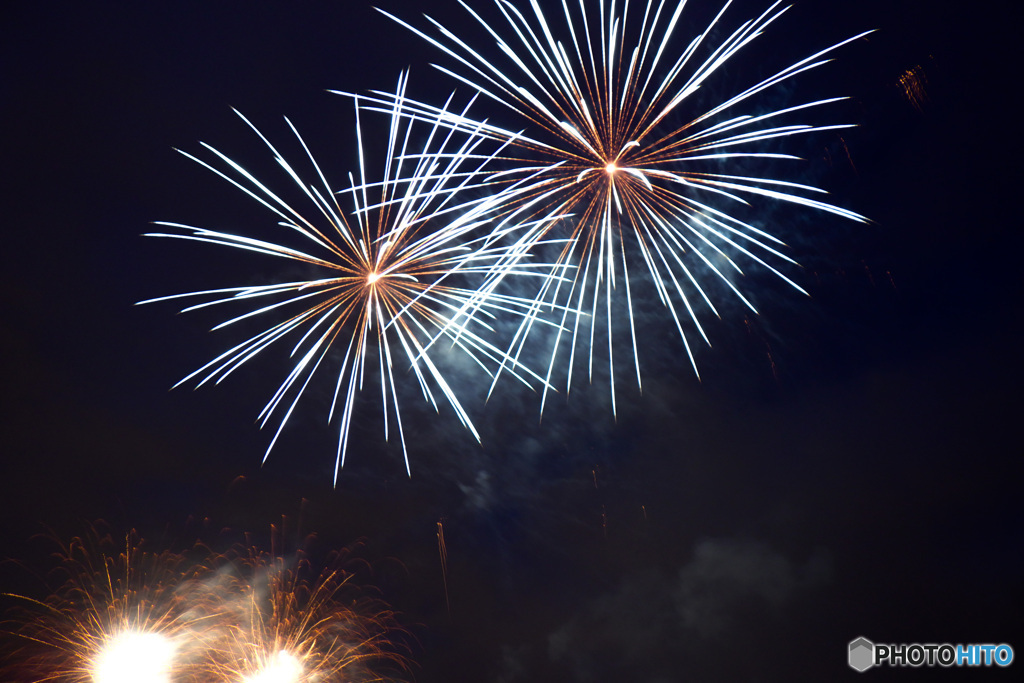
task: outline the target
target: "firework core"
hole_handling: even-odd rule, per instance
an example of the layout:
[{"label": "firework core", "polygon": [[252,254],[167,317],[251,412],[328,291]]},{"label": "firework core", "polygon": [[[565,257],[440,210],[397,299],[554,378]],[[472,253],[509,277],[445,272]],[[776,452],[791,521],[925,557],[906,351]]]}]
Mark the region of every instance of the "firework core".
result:
[{"label": "firework core", "polygon": [[92,682],[97,683],[170,683],[170,670],[175,651],[175,645],[169,639],[155,633],[126,632],[112,639],[98,655],[92,670]]},{"label": "firework core", "polygon": [[297,683],[301,680],[303,673],[303,666],[296,657],[285,650],[281,650],[274,658],[261,672],[254,676],[246,679],[246,683]]}]

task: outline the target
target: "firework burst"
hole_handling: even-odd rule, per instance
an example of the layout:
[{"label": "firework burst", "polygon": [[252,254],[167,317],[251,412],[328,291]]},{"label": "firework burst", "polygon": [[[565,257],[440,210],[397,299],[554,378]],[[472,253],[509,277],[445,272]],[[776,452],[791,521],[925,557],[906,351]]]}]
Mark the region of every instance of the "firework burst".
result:
[{"label": "firework burst", "polygon": [[404,631],[395,613],[367,587],[354,581],[361,568],[352,558],[354,546],[328,556],[326,568],[318,572],[303,550],[297,550],[293,560],[249,546],[239,546],[227,553],[213,553],[199,541],[185,552],[151,552],[135,531],[127,535],[121,548],[109,534],[100,534],[94,526],[89,533],[59,544],[53,578],[44,582],[52,592],[42,600],[4,594],[18,601],[0,633],[5,656],[0,662],[0,676],[5,681],[88,683],[314,683],[401,680],[410,668]]},{"label": "firework burst", "polygon": [[203,589],[201,579],[209,575],[208,553],[200,544],[187,553],[147,551],[136,534],[128,534],[120,550],[110,535],[100,535],[94,528],[89,534],[77,537],[59,547],[56,589],[42,601],[16,596],[24,605],[15,634],[23,645],[13,652],[5,674],[12,680],[65,681],[72,683],[165,683],[189,675],[190,668],[212,643],[227,633],[219,627],[223,612],[214,594]]},{"label": "firework burst", "polygon": [[[310,277],[295,281],[199,291],[140,302],[147,303],[190,296],[209,299],[184,311],[235,303],[250,309],[219,324],[215,330],[255,317],[277,316],[277,322],[228,350],[180,381],[219,382],[269,347],[297,338],[291,349],[292,369],[259,415],[261,428],[274,418],[279,424],[263,458],[267,457],[319,367],[340,361],[328,421],[341,414],[334,480],[345,459],[354,406],[366,374],[378,370],[386,438],[394,424],[401,442],[407,471],[409,464],[396,385],[403,381],[395,365],[406,361],[425,398],[437,409],[439,400],[446,402],[479,441],[470,418],[428,350],[442,338],[488,372],[513,364],[515,375],[528,383],[531,373],[485,339],[489,318],[528,311],[529,301],[495,294],[494,282],[533,272],[494,238],[520,226],[490,220],[498,204],[479,182],[480,170],[494,156],[476,153],[484,137],[467,126],[458,131],[435,124],[426,131],[423,146],[412,148],[414,122],[404,115],[405,73],[392,97],[383,179],[369,181],[356,99],[356,137],[359,154],[358,180],[350,173],[348,190],[336,191],[291,123],[313,171],[309,183],[255,127],[246,120],[314,209],[304,214],[224,154],[208,145],[203,145],[226,170],[183,153],[249,195],[278,218],[282,241],[269,241],[174,223],[157,223],[175,231],[150,235],[199,241],[285,259],[316,271]],[[304,243],[297,248],[284,243],[290,236]]]},{"label": "firework burst", "polygon": [[[807,293],[778,268],[795,264],[782,241],[738,211],[766,199],[788,203],[864,222],[863,216],[821,200],[822,189],[740,170],[752,160],[791,160],[799,157],[774,151],[774,143],[800,135],[850,127],[846,124],[809,124],[799,119],[845,98],[838,97],[802,102],[766,111],[756,111],[760,95],[828,61],[830,53],[867,33],[833,44],[699,111],[695,95],[789,9],[778,3],[729,32],[723,27],[729,2],[690,43],[679,42],[685,1],[650,0],[562,1],[558,24],[533,0],[525,12],[507,0],[494,0],[501,18],[491,21],[460,0],[479,27],[478,36],[490,36],[498,50],[480,49],[428,16],[432,30],[423,30],[383,12],[456,60],[455,67],[434,66],[523,118],[524,133],[479,123],[421,102],[411,108],[417,116],[457,128],[474,129],[511,146],[510,167],[496,175],[521,181],[503,194],[510,211],[563,220],[537,222],[517,236],[523,252],[536,252],[536,243],[556,232],[567,233],[549,278],[539,287],[532,314],[524,317],[508,351],[517,359],[542,312],[554,312],[558,331],[547,363],[545,400],[562,344],[568,341],[567,392],[577,351],[587,355],[588,374],[593,375],[595,332],[603,315],[607,328],[609,373],[614,411],[613,304],[623,294],[637,384],[641,378],[631,279],[645,271],[683,340],[692,368],[697,372],[688,325],[710,344],[700,318],[706,311],[718,317],[712,284],[721,283],[755,314],[754,303],[740,289],[745,267],[765,268],[799,291]],[[378,96],[376,106],[386,105],[390,98]]]},{"label": "firework burst", "polygon": [[360,590],[353,596],[352,574],[340,567],[337,559],[317,574],[301,552],[295,562],[251,548],[247,556],[233,564],[240,568],[230,598],[233,628],[221,649],[208,659],[210,670],[207,675],[214,680],[241,681],[248,683],[309,683],[333,681],[374,681],[397,680],[408,671],[408,659],[400,653],[395,634],[403,633],[392,610]]}]

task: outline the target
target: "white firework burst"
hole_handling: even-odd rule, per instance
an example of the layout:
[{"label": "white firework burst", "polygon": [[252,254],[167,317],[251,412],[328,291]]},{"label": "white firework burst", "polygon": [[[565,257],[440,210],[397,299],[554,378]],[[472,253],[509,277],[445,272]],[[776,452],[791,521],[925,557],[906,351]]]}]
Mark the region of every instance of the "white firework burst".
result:
[{"label": "white firework burst", "polygon": [[336,191],[293,125],[287,123],[304,150],[313,174],[308,182],[263,134],[245,118],[313,209],[304,213],[223,153],[203,142],[214,163],[182,153],[226,180],[267,209],[278,220],[279,242],[175,223],[156,223],[172,230],[148,235],[210,243],[299,263],[316,273],[298,281],[220,288],[149,299],[145,303],[192,297],[205,299],[183,311],[233,304],[247,308],[213,328],[221,329],[247,319],[271,319],[272,324],[230,348],[177,383],[219,383],[269,347],[291,343],[292,368],[259,415],[261,427],[274,419],[278,426],[264,456],[265,461],[311,381],[331,354],[339,365],[328,419],[340,421],[334,479],[345,460],[354,408],[366,375],[377,370],[386,437],[394,424],[402,444],[407,472],[410,468],[396,386],[411,374],[434,409],[446,402],[478,441],[480,437],[460,400],[428,350],[443,338],[488,373],[512,364],[514,374],[525,382],[537,377],[487,340],[488,321],[496,316],[523,315],[531,302],[495,293],[493,284],[505,278],[550,270],[550,266],[538,272],[498,243],[508,230],[522,228],[493,218],[498,205],[482,185],[481,169],[494,156],[477,152],[485,138],[471,130],[458,131],[435,124],[426,128],[425,143],[412,148],[415,123],[404,114],[407,74],[402,74],[392,100],[382,180],[368,180],[358,99],[356,103],[356,137],[359,154],[358,179],[350,173],[348,188]]},{"label": "white firework burst", "polygon": [[[553,311],[558,331],[547,362],[545,400],[563,343],[569,341],[565,390],[570,388],[577,349],[588,355],[588,373],[593,373],[596,328],[602,315],[607,325],[609,376],[614,411],[613,304],[623,294],[637,384],[641,378],[630,268],[640,264],[676,326],[696,374],[697,366],[689,338],[689,325],[710,345],[700,317],[706,312],[719,316],[709,282],[720,282],[756,314],[751,298],[742,291],[743,267],[753,264],[773,273],[800,292],[807,293],[779,268],[796,264],[781,239],[736,211],[764,200],[782,202],[866,223],[864,216],[822,200],[823,190],[809,185],[741,170],[751,160],[790,160],[799,158],[766,144],[852,125],[806,123],[800,119],[846,98],[836,97],[804,101],[750,114],[766,92],[828,62],[833,51],[868,34],[860,34],[821,49],[699,111],[695,95],[789,9],[777,2],[729,32],[723,27],[730,1],[687,43],[681,35],[686,1],[650,0],[562,0],[557,25],[535,0],[524,11],[508,0],[494,0],[500,19],[492,22],[460,0],[479,28],[463,37],[428,16],[432,29],[422,30],[393,15],[385,14],[444,52],[456,65],[435,67],[520,116],[524,130],[516,132],[421,102],[410,104],[406,114],[461,130],[474,130],[508,146],[505,169],[493,177],[517,181],[502,194],[507,211],[533,219],[517,235],[515,254],[532,253],[555,233],[564,237],[547,279],[543,281],[507,352],[510,359],[519,358],[536,323]],[[470,35],[491,38],[498,51],[474,48]],[[378,91],[370,106],[386,107],[392,98]]]}]

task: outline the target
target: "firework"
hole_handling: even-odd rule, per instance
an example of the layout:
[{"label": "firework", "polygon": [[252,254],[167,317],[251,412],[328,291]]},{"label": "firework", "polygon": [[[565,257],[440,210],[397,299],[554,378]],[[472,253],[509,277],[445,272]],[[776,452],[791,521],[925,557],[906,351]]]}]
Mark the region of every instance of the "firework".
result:
[{"label": "firework", "polygon": [[[493,157],[476,153],[485,138],[469,129],[457,132],[434,123],[426,132],[423,146],[412,148],[414,122],[404,115],[405,73],[392,97],[383,179],[370,182],[356,98],[356,138],[359,155],[358,179],[349,174],[349,188],[336,192],[291,122],[287,122],[303,149],[312,171],[309,183],[247,119],[313,210],[305,214],[225,155],[207,144],[203,145],[226,170],[185,154],[250,196],[279,219],[280,241],[269,241],[174,223],[157,223],[176,231],[149,235],[210,243],[295,262],[313,271],[302,280],[199,291],[140,302],[147,303],[190,296],[208,299],[184,310],[235,304],[248,309],[218,325],[217,330],[248,319],[273,317],[276,322],[225,352],[180,381],[219,382],[269,347],[294,339],[291,370],[259,415],[261,428],[274,418],[278,426],[264,456],[265,461],[319,367],[340,363],[327,422],[340,415],[334,480],[344,462],[355,402],[368,372],[378,369],[386,438],[393,424],[397,429],[408,473],[409,464],[396,385],[403,380],[396,367],[404,358],[424,397],[437,409],[440,397],[479,441],[471,419],[428,351],[442,338],[486,371],[512,364],[517,377],[528,383],[531,373],[485,339],[488,318],[528,310],[529,302],[495,293],[494,284],[514,275],[529,275],[533,271],[494,238],[520,226],[489,219],[496,207],[493,197],[478,182],[480,170]],[[297,239],[301,246],[291,246],[286,239]]]},{"label": "firework", "polygon": [[380,601],[369,596],[363,589],[355,590],[352,582],[353,574],[344,570],[337,558],[318,574],[301,552],[295,562],[251,548],[247,556],[234,563],[238,569],[233,589],[229,589],[233,628],[219,651],[207,659],[210,665],[207,677],[213,680],[240,681],[247,683],[308,683],[332,681],[373,681],[396,680],[408,670],[408,663],[393,635],[403,632],[393,612]]},{"label": "firework", "polygon": [[327,567],[318,573],[301,549],[293,561],[249,546],[218,555],[199,542],[185,552],[151,552],[135,532],[128,534],[120,550],[109,534],[103,535],[94,530],[59,547],[56,587],[43,601],[17,595],[18,607],[6,623],[7,646],[0,670],[3,681],[64,681],[68,683],[166,683],[190,681],[205,683],[313,683],[400,680],[409,667],[403,631],[394,612],[363,585],[357,585],[349,548],[328,558]]},{"label": "firework", "polygon": [[111,537],[94,531],[59,546],[56,588],[42,601],[19,597],[24,606],[15,633],[21,645],[8,659],[7,680],[63,681],[89,683],[165,683],[187,674],[204,650],[226,633],[220,626],[221,611],[213,593],[205,590],[200,580],[208,575],[207,552],[198,545],[188,553],[147,551],[135,533],[128,534],[120,551]]},{"label": "firework", "polygon": [[[476,36],[493,38],[497,50],[480,49],[428,16],[432,29],[421,30],[396,17],[387,15],[456,60],[455,67],[436,67],[521,117],[525,130],[522,134],[419,103],[411,107],[417,117],[436,120],[454,128],[472,128],[511,146],[511,166],[497,175],[521,180],[503,195],[509,209],[562,220],[537,222],[517,236],[523,253],[537,252],[536,244],[554,232],[568,233],[548,279],[540,286],[531,315],[525,316],[509,348],[509,357],[518,358],[542,311],[554,311],[558,329],[547,364],[545,400],[562,343],[568,341],[566,390],[570,389],[576,351],[587,354],[588,374],[593,375],[596,330],[605,318],[613,411],[615,404],[615,370],[612,339],[613,303],[623,299],[638,387],[641,377],[631,280],[646,272],[684,343],[693,371],[697,372],[688,325],[710,344],[700,318],[707,312],[719,316],[714,300],[717,281],[756,314],[753,302],[741,290],[742,267],[765,269],[803,293],[807,293],[779,268],[795,264],[782,241],[740,211],[765,199],[784,202],[864,222],[863,216],[823,201],[820,188],[745,171],[751,163],[798,159],[793,155],[774,151],[777,144],[795,136],[850,127],[846,124],[809,124],[800,120],[845,98],[837,97],[796,103],[764,111],[763,94],[828,61],[829,54],[866,33],[833,44],[699,110],[695,95],[788,10],[777,2],[730,32],[724,26],[728,2],[689,43],[681,42],[684,3],[655,0],[561,1],[561,19],[546,14],[536,0],[525,11],[506,0],[494,0],[500,18],[489,19],[459,0],[479,26]],[[390,99],[380,96],[375,102],[378,107]]]}]

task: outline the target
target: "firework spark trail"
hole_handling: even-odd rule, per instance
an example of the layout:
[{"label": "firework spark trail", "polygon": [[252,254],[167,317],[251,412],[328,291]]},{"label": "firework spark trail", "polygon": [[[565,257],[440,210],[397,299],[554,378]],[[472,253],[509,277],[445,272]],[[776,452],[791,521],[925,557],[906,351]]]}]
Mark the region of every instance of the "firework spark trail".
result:
[{"label": "firework spark trail", "polygon": [[[335,349],[342,358],[327,422],[340,413],[334,481],[345,459],[356,397],[362,389],[366,372],[378,366],[386,439],[395,422],[408,473],[410,469],[397,392],[395,366],[399,357],[407,360],[425,399],[438,410],[437,391],[479,442],[479,436],[470,418],[428,351],[438,339],[446,339],[492,376],[511,364],[515,376],[525,382],[540,378],[484,338],[491,318],[529,311],[532,302],[496,293],[494,283],[519,275],[543,275],[551,266],[539,270],[494,239],[522,226],[491,219],[499,206],[481,182],[481,170],[501,149],[487,155],[476,152],[486,138],[467,125],[458,130],[433,123],[421,148],[411,148],[414,123],[405,113],[407,74],[402,75],[392,98],[383,180],[370,182],[356,98],[356,135],[359,157],[358,180],[349,173],[349,188],[336,193],[294,126],[288,121],[315,173],[315,181],[308,184],[266,137],[242,117],[273,153],[276,161],[315,208],[315,219],[305,215],[231,159],[208,144],[202,146],[229,169],[224,171],[187,153],[182,153],[235,186],[281,219],[278,226],[308,243],[301,250],[282,243],[173,223],[157,223],[178,231],[148,235],[210,243],[291,260],[316,269],[321,276],[297,281],[206,290],[151,299],[140,303],[201,296],[211,300],[185,308],[184,312],[234,302],[248,304],[252,309],[222,322],[215,330],[258,316],[279,315],[284,319],[234,346],[174,385],[197,379],[198,387],[212,380],[218,383],[269,347],[298,335],[290,356],[297,361],[258,417],[262,428],[275,416],[279,424],[264,456],[265,461],[317,370]],[[346,198],[353,207],[347,218],[338,198]],[[464,122],[466,113],[451,113]]]},{"label": "firework spark trail", "polygon": [[447,611],[450,619],[451,615],[450,602],[448,588],[448,563],[447,550],[444,535],[444,517],[436,523],[437,528],[438,550],[440,562]]},{"label": "firework spark trail", "polygon": [[[744,274],[741,261],[766,269],[802,293],[807,293],[769,261],[795,264],[780,239],[730,212],[758,200],[780,201],[866,223],[864,216],[815,198],[825,191],[805,184],[755,175],[721,172],[721,164],[737,164],[745,160],[793,160],[799,157],[767,150],[764,143],[812,133],[847,128],[853,124],[811,124],[789,121],[846,98],[838,97],[809,101],[755,115],[737,111],[758,101],[755,97],[829,61],[830,53],[870,32],[845,39],[792,64],[695,116],[684,111],[694,93],[788,10],[779,1],[714,44],[730,1],[681,52],[675,49],[685,2],[612,0],[573,6],[562,0],[563,31],[561,35],[535,0],[525,12],[506,0],[494,0],[508,38],[463,0],[458,0],[502,52],[504,62],[493,60],[428,15],[435,35],[379,10],[457,61],[457,67],[434,66],[522,117],[528,129],[518,133],[420,102],[407,106],[407,115],[460,129],[474,129],[519,151],[510,168],[495,176],[530,178],[503,193],[508,209],[550,218],[571,215],[573,220],[537,222],[520,234],[517,253],[533,253],[537,242],[560,229],[569,235],[509,348],[509,357],[518,360],[542,311],[554,310],[561,315],[545,378],[543,410],[563,335],[571,333],[565,390],[570,390],[577,346],[588,350],[588,375],[593,373],[595,333],[600,315],[606,317],[612,405],[615,410],[612,305],[619,282],[623,285],[637,382],[642,388],[629,263],[641,259],[682,340],[695,373],[698,368],[685,327],[687,318],[707,344],[711,344],[699,319],[702,307],[721,317],[702,278],[722,283],[753,312],[757,310],[734,280]],[[370,106],[387,108],[390,97],[380,91]]]}]

